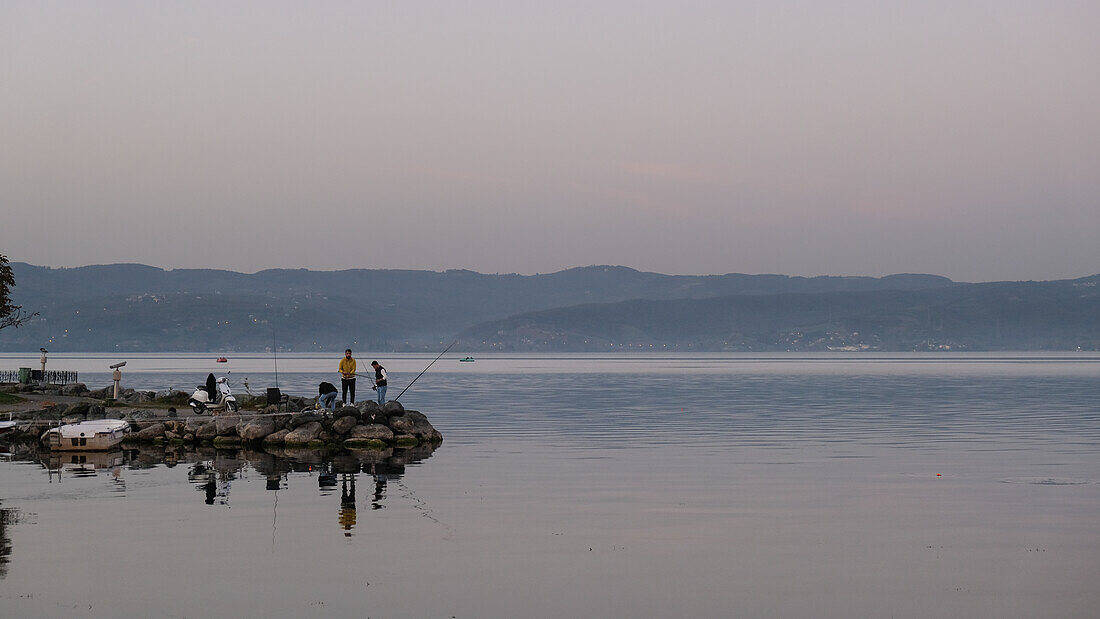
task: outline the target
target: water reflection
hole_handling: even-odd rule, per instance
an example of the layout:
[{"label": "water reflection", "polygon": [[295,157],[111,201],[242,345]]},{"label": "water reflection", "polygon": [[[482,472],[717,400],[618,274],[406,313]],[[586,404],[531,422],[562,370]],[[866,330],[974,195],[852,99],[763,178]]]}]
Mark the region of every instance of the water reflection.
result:
[{"label": "water reflection", "polygon": [[[11,461],[37,463],[46,471],[45,480],[47,484],[81,484],[80,492],[124,498],[126,494],[126,473],[160,467],[171,469],[184,464],[187,480],[199,494],[204,505],[229,509],[232,505],[233,484],[255,472],[264,478],[264,488],[272,495],[272,543],[274,548],[278,517],[278,493],[294,484],[310,483],[315,476],[321,499],[335,498],[339,489],[336,523],[344,536],[352,538],[358,520],[356,486],[360,475],[369,475],[374,487],[369,499],[371,511],[385,507],[387,483],[401,479],[406,466],[431,457],[434,447],[426,444],[409,449],[353,450],[337,453],[304,449],[240,450],[222,450],[211,448],[170,448],[152,447],[101,452],[51,452],[22,444],[9,455]],[[0,505],[0,580],[6,578],[13,557],[12,528],[22,520],[20,507]],[[107,485],[88,487],[87,483],[96,479],[105,480]]]},{"label": "water reflection", "polygon": [[355,527],[356,522],[355,474],[344,474],[342,485],[341,497],[338,522],[343,530],[346,537],[352,536],[351,530]]},{"label": "water reflection", "polygon": [[8,567],[12,553],[12,543],[8,531],[9,525],[15,524],[18,520],[20,516],[19,510],[14,508],[7,508],[0,506],[0,580],[4,579],[7,575]]},{"label": "water reflection", "polygon": [[240,478],[245,470],[253,470],[265,477],[265,489],[274,492],[288,487],[292,479],[298,484],[302,474],[315,479],[320,497],[335,496],[339,490],[339,525],[349,536],[356,523],[356,484],[360,474],[370,475],[374,486],[369,506],[373,510],[385,508],[387,483],[402,477],[408,464],[419,462],[430,457],[435,447],[425,445],[408,449],[354,450],[338,453],[300,449],[273,449],[269,451],[197,449],[164,452],[160,450],[140,451],[133,462],[155,460],[159,455],[166,466],[169,461],[190,463],[186,477],[202,494],[205,504],[229,507],[233,483]]},{"label": "water reflection", "polygon": [[82,478],[91,478],[101,474],[109,474],[114,483],[113,490],[120,493],[125,492],[125,481],[122,476],[122,467],[136,458],[135,450],[118,450],[106,452],[42,452],[35,457],[47,471],[49,483],[61,483],[65,477]]}]

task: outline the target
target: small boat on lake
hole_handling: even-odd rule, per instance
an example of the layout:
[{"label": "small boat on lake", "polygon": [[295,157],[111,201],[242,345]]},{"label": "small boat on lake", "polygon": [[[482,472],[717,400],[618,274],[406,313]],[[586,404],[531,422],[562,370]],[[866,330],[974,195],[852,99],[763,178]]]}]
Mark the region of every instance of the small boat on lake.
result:
[{"label": "small boat on lake", "polygon": [[129,429],[128,421],[109,419],[99,419],[64,425],[50,429],[42,435],[41,442],[52,450],[63,451],[107,451],[119,445]]},{"label": "small boat on lake", "polygon": [[221,363],[225,363],[228,361],[226,357],[218,357],[216,360],[216,362]]},{"label": "small boat on lake", "polygon": [[466,357],[458,360],[461,362],[473,362],[476,360],[473,358],[468,356]]}]

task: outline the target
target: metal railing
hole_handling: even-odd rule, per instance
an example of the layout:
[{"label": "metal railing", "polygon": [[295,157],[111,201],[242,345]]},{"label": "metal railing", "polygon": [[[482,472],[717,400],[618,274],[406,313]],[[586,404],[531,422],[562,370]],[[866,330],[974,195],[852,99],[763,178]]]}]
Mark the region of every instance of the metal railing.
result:
[{"label": "metal railing", "polygon": [[[78,382],[78,372],[66,370],[48,370],[44,373],[40,370],[31,370],[28,377],[28,381],[33,383],[42,382],[43,378],[47,384],[56,385],[61,385]],[[0,382],[5,383],[14,383],[21,382],[21,370],[0,370]]]}]

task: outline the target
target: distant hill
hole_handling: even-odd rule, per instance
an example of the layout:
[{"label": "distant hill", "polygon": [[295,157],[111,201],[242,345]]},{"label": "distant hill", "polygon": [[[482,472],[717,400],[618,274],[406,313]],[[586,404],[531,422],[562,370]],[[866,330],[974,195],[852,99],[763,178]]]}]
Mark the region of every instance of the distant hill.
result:
[{"label": "distant hill", "polygon": [[772,351],[875,350],[886,351],[961,350],[1100,350],[1100,275],[1087,278],[1052,282],[1008,282],[959,285],[918,290],[886,290],[726,296],[706,299],[640,300],[602,304],[589,304],[522,314],[476,326],[462,333],[459,340],[461,348],[512,351],[617,351],[621,350]]},{"label": "distant hill", "polygon": [[585,304],[603,304],[636,300],[663,301],[788,294],[836,294],[950,289],[960,285],[939,276],[906,274],[883,277],[800,277],[734,274],[702,276],[665,275],[612,266],[589,266],[540,275],[484,274],[468,271],[365,270],[321,271],[276,269],[249,274],[220,270],[188,269],[165,270],[138,264],[100,265],[57,269],[12,262],[16,282],[13,301],[40,315],[21,328],[0,330],[0,351],[34,350],[41,346],[70,351],[263,351],[277,344],[280,350],[308,351],[317,350],[339,351],[346,347],[374,350],[432,350],[473,326],[521,314]]}]

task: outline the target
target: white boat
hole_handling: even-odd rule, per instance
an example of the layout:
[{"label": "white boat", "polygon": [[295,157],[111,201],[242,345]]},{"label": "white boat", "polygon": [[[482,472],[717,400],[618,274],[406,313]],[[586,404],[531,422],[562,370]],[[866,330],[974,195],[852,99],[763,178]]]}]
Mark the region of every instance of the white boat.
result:
[{"label": "white boat", "polygon": [[129,429],[129,422],[121,420],[99,419],[64,425],[51,429],[44,433],[41,439],[44,444],[52,450],[65,451],[106,451],[120,444],[125,434]]}]

